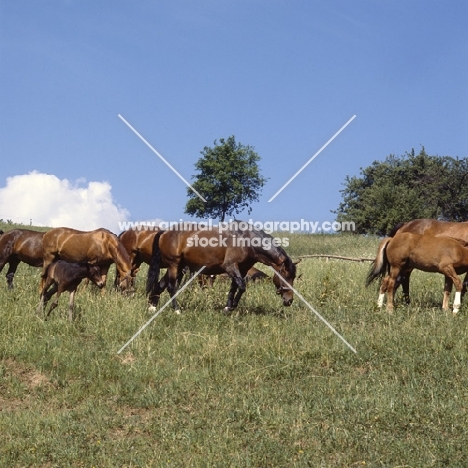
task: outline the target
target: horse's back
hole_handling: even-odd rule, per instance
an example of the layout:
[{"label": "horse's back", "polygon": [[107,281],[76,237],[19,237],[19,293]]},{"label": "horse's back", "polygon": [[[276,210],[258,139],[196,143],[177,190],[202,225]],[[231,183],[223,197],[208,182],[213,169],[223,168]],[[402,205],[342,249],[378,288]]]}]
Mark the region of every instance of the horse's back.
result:
[{"label": "horse's back", "polygon": [[45,234],[43,240],[44,257],[53,258],[57,257],[70,262],[78,262],[95,261],[103,257],[107,257],[107,251],[110,244],[115,245],[118,241],[117,236],[104,228],[100,228],[93,231],[82,231],[71,228],[62,227],[52,229]]},{"label": "horse's back", "polygon": [[432,219],[416,219],[403,224],[399,228],[395,227],[393,231],[394,235],[401,233],[408,232],[418,234],[425,234],[435,236],[444,236],[461,239],[468,242],[468,222],[457,222],[443,221]]},{"label": "horse's back", "polygon": [[407,262],[409,266],[414,267],[429,272],[437,272],[442,265],[459,264],[463,264],[468,261],[468,249],[455,239],[447,236],[436,236],[431,233],[417,234],[410,232],[403,232],[395,235],[387,249],[387,254],[391,260],[402,263]]},{"label": "horse's back", "polygon": [[20,260],[32,266],[40,266],[42,263],[43,252],[42,247],[42,241],[44,232],[35,231],[27,229],[14,229],[3,233],[0,237],[0,256],[6,261],[8,257],[15,256]]},{"label": "horse's back", "polygon": [[44,249],[48,250],[57,249],[57,246],[64,242],[69,237],[76,234],[81,234],[85,231],[80,231],[72,228],[64,227],[60,227],[58,228],[54,228],[50,230],[44,234],[43,241]]},{"label": "horse's back", "polygon": [[2,253],[8,248],[6,247],[12,246],[15,240],[20,234],[20,230],[19,229],[16,229],[5,232],[3,232],[0,237],[0,253]]},{"label": "horse's back", "polygon": [[15,245],[15,252],[22,261],[30,265],[38,267],[42,265],[43,259],[43,242],[44,232],[28,230],[22,230],[21,234],[16,238]]},{"label": "horse's back", "polygon": [[162,256],[162,261],[168,265],[177,263],[181,263],[192,271],[199,270],[203,265],[205,268],[204,273],[217,275],[224,272],[224,265],[228,263],[236,263],[240,266],[245,264],[245,272],[257,262],[250,254],[254,250],[236,245],[230,233],[220,233],[218,229],[214,228],[209,230],[195,230],[191,231],[173,230],[165,231],[160,237],[159,242],[159,246]]}]

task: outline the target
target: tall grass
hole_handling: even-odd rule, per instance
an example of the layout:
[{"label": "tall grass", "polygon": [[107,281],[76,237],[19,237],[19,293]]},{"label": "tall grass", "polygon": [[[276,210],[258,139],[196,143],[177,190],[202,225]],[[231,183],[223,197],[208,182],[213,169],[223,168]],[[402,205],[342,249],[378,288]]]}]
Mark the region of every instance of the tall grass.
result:
[{"label": "tall grass", "polygon": [[[0,432],[0,458],[3,466],[175,466],[233,466],[240,467],[287,466],[468,466],[466,425],[468,402],[468,348],[467,305],[456,318],[441,311],[443,276],[415,272],[411,280],[412,305],[399,304],[393,316],[376,308],[377,287],[364,288],[369,264],[311,258],[298,263],[297,291],[358,351],[355,355],[296,297],[291,308],[283,308],[270,282],[251,283],[237,310],[230,317],[221,313],[230,284],[219,279],[212,290],[191,286],[179,296],[183,312],[179,317],[167,308],[120,354],[116,353],[150,317],[143,292],[146,269],[140,273],[135,297],[125,297],[108,289],[104,294],[90,286],[81,286],[74,301],[78,317],[72,324],[67,319],[67,296],[47,321],[37,315],[39,270],[21,264],[15,279],[16,290],[9,292],[3,279],[0,283]],[[321,254],[374,257],[378,239],[344,235],[295,235],[290,241],[290,255]]]}]

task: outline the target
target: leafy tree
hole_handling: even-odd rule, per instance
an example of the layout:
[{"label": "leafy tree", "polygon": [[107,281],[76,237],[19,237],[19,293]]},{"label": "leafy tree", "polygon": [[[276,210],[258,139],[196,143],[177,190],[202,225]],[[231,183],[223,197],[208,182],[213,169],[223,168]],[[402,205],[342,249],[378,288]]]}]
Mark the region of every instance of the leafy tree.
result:
[{"label": "leafy tree", "polygon": [[401,157],[390,155],[383,161],[374,161],[369,167],[361,169],[361,177],[346,177],[342,192],[343,200],[336,211],[338,221],[354,221],[357,233],[368,233],[384,235],[398,223],[418,218],[430,218],[455,221],[466,221],[468,217],[468,158],[461,159],[449,157],[429,156],[423,148],[417,156],[413,150]]},{"label": "leafy tree", "polygon": [[233,135],[226,139],[219,139],[219,145],[215,139],[213,148],[207,147],[201,152],[202,156],[195,165],[198,173],[191,178],[195,180],[192,185],[207,201],[203,202],[189,187],[187,191],[189,199],[185,208],[185,213],[203,218],[209,218],[225,220],[226,215],[230,216],[234,213],[238,214],[246,208],[251,212],[250,204],[259,199],[259,194],[267,179],[262,177],[257,163],[260,158],[253,148],[236,142]]}]

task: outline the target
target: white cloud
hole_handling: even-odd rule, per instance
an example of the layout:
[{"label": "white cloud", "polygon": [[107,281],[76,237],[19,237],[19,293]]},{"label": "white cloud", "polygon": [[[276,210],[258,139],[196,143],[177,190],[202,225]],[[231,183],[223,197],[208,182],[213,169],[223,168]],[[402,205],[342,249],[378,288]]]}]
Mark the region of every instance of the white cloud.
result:
[{"label": "white cloud", "polygon": [[104,227],[114,232],[119,232],[119,222],[126,221],[130,213],[125,209],[115,204],[111,194],[111,185],[107,182],[87,182],[81,179],[73,183],[65,179],[61,180],[54,175],[39,173],[34,171],[27,174],[8,177],[6,183],[6,187],[0,188],[0,218],[18,223],[28,224],[32,219],[32,224],[38,226],[59,227],[64,226],[84,230],[92,230],[100,227]]}]

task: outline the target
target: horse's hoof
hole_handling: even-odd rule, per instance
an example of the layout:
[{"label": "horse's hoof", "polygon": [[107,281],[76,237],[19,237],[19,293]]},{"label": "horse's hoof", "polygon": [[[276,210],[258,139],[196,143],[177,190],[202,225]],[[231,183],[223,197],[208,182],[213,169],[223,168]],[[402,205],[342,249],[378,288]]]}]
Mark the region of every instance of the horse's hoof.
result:
[{"label": "horse's hoof", "polygon": [[226,306],[223,311],[225,315],[226,314],[227,315],[231,313],[233,309],[234,308],[228,307]]},{"label": "horse's hoof", "polygon": [[174,312],[176,313],[174,314],[181,315],[182,313],[180,309],[176,309]]},{"label": "horse's hoof", "polygon": [[153,312],[157,310],[156,306],[152,305],[149,305],[148,307],[148,311],[151,312]]}]

